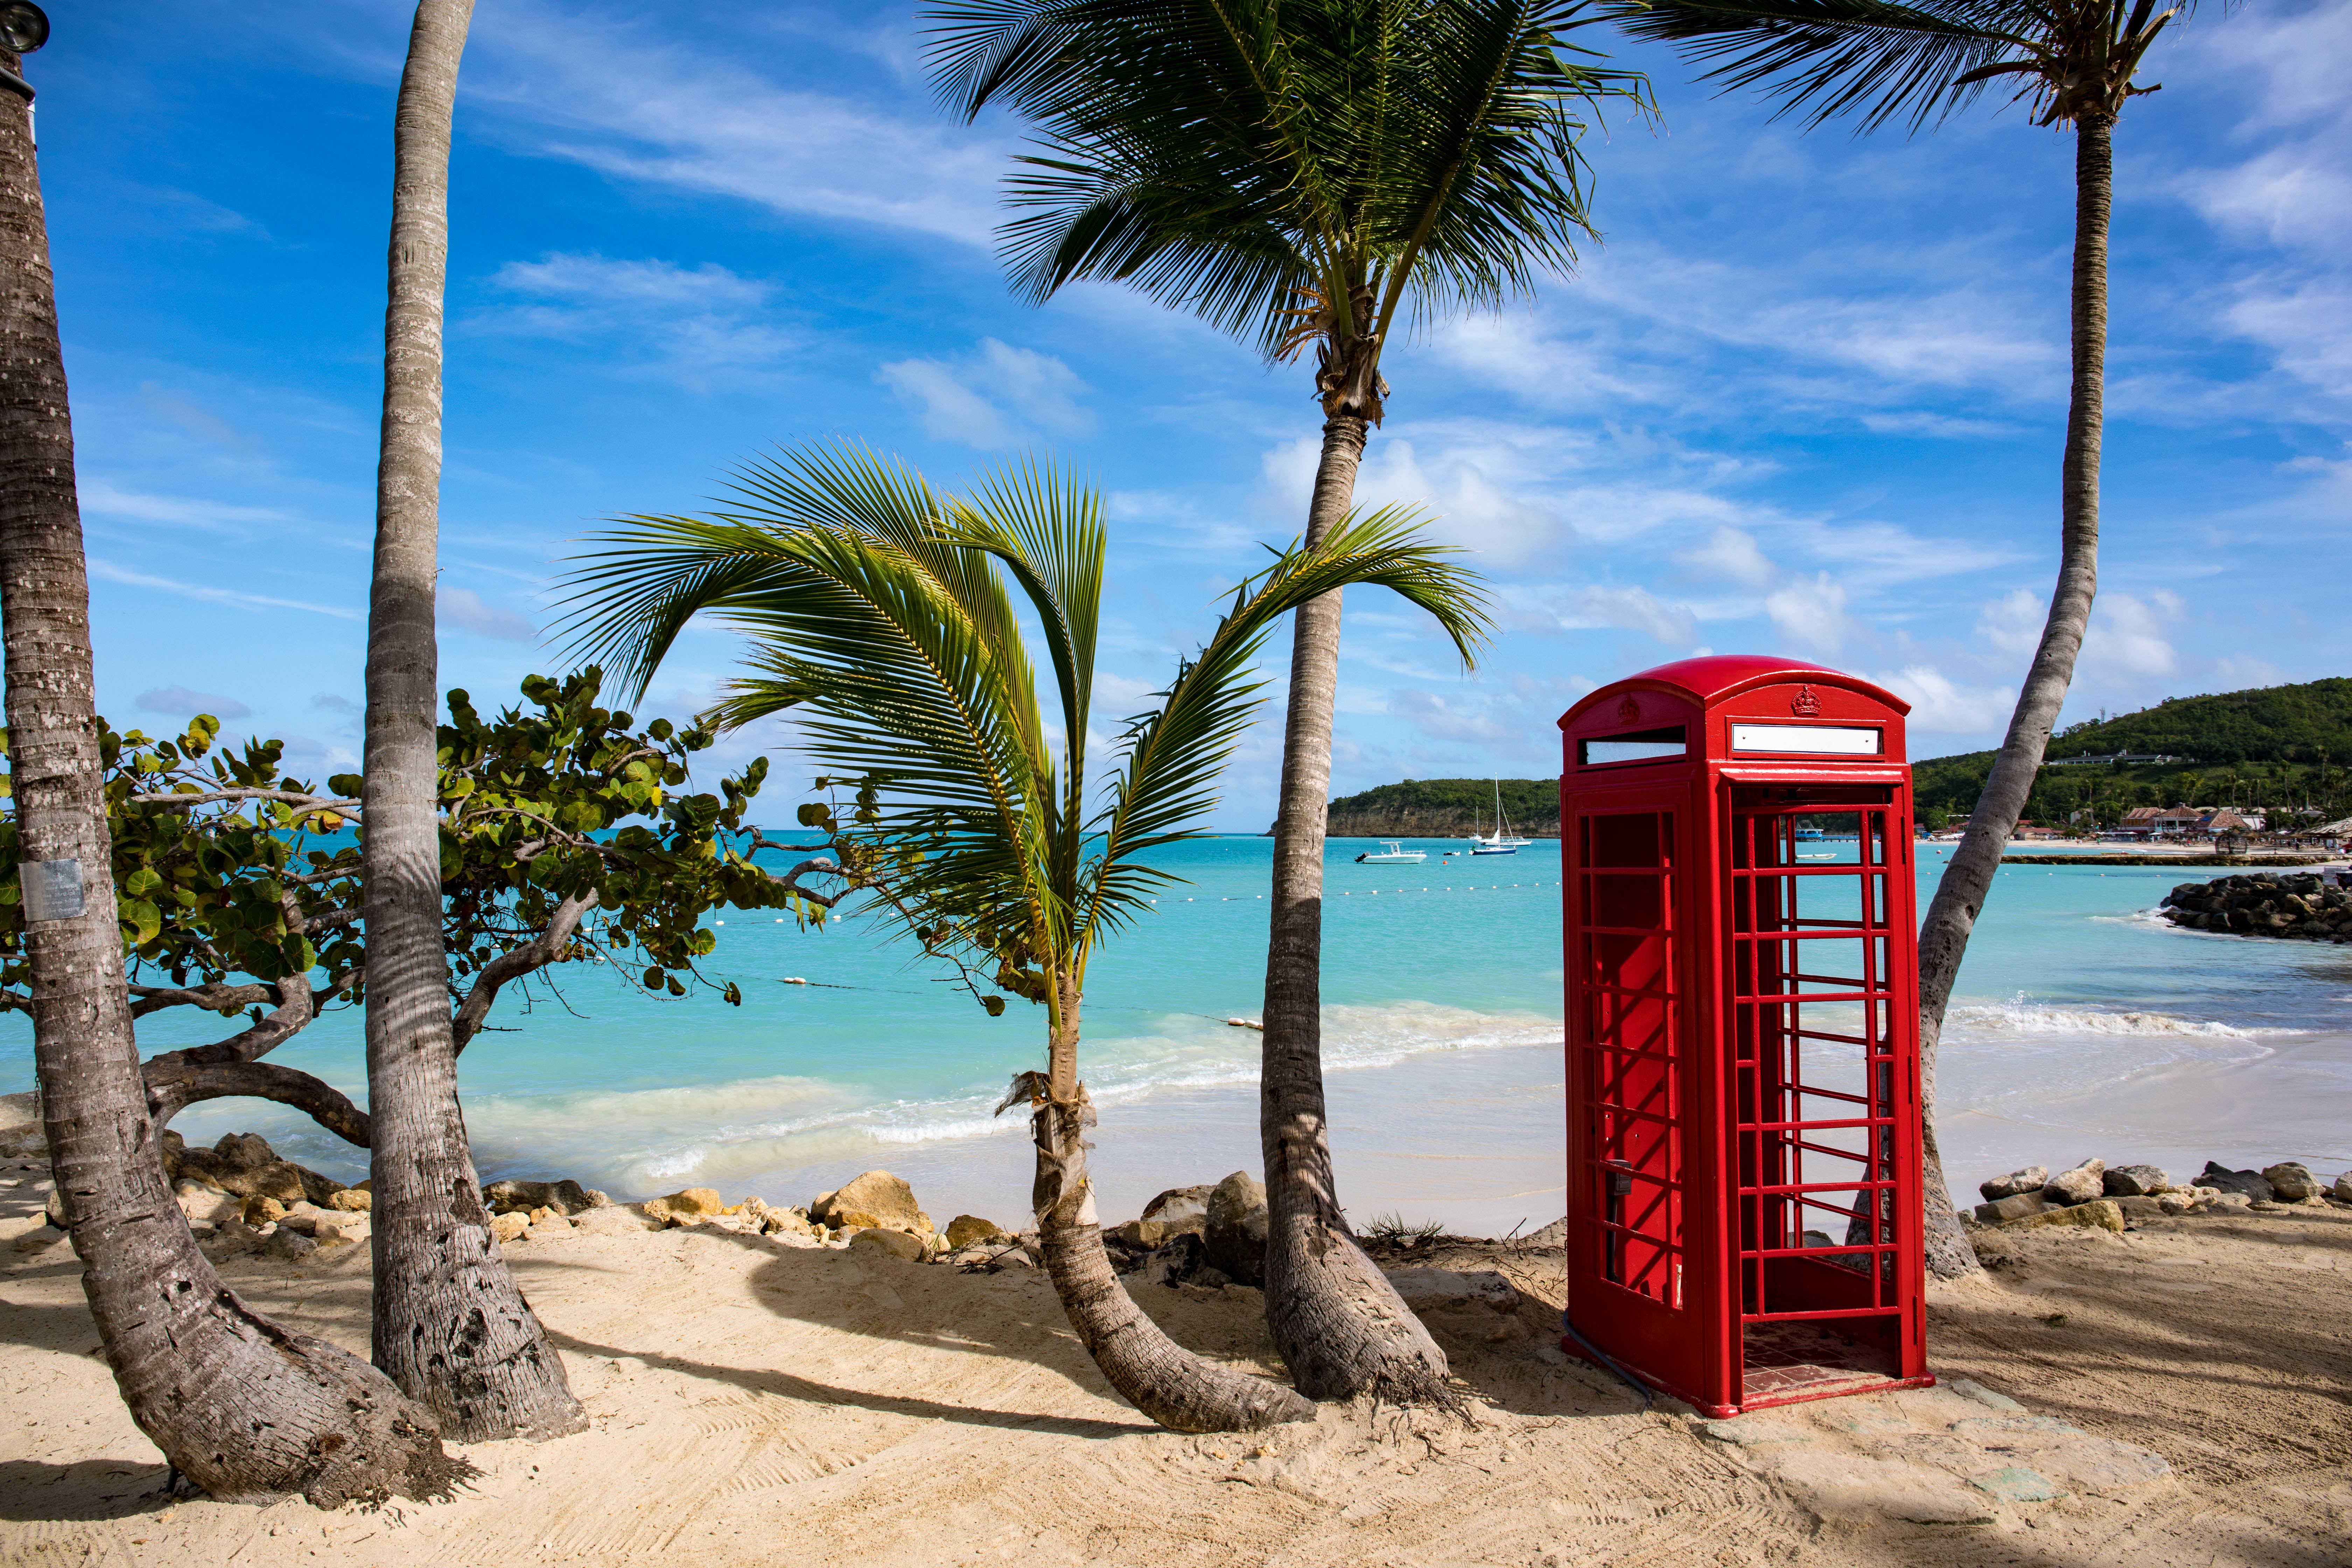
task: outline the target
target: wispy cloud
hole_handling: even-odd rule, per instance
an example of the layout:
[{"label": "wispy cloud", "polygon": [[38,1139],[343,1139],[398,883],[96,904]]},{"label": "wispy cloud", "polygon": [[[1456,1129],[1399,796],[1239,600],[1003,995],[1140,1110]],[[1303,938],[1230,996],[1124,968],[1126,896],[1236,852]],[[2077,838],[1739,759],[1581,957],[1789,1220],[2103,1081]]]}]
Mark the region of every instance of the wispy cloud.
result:
[{"label": "wispy cloud", "polygon": [[1093,416],[1079,401],[1089,389],[1060,358],[988,338],[971,353],[955,359],[913,358],[882,364],[876,376],[915,408],[928,435],[985,449],[1016,446],[1032,428],[1061,435],[1079,435],[1092,427]]},{"label": "wispy cloud", "polygon": [[532,335],[582,343],[594,340],[610,343],[614,369],[653,374],[699,390],[730,374],[763,369],[782,358],[799,340],[768,318],[772,286],[710,262],[690,268],[662,259],[614,259],[597,255],[556,253],[536,261],[509,261],[492,277],[492,288],[522,302],[478,313],[470,324],[492,331]]},{"label": "wispy cloud", "polygon": [[476,591],[460,587],[441,586],[436,595],[436,622],[494,640],[534,644],[541,640],[539,629],[528,616],[509,608],[490,605]]},{"label": "wispy cloud", "polygon": [[207,713],[224,720],[234,720],[250,717],[252,710],[247,705],[231,697],[194,690],[184,686],[174,685],[143,691],[135,699],[137,707],[142,710],[184,720],[199,713]]},{"label": "wispy cloud", "polygon": [[271,609],[288,609],[353,621],[364,618],[360,611],[308,601],[261,595],[135,572],[100,558],[91,558],[87,565],[91,577],[128,586],[142,587],[184,597],[255,612]]}]

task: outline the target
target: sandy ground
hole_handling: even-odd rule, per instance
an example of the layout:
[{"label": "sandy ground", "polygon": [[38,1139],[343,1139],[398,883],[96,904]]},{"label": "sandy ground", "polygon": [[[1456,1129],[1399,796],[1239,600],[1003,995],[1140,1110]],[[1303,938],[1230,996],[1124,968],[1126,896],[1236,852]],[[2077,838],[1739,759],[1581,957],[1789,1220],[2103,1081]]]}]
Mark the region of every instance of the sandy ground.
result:
[{"label": "sandy ground", "polygon": [[[973,1276],[857,1252],[786,1249],[765,1238],[681,1231],[520,1243],[509,1252],[594,1420],[591,1432],[546,1445],[486,1444],[467,1450],[485,1474],[451,1503],[322,1513],[296,1500],[264,1508],[166,1499],[160,1457],[130,1424],[100,1358],[70,1248],[37,1226],[37,1181],[0,1196],[0,1563],[297,1564],[616,1563],[1378,1564],[2273,1564],[2321,1568],[2352,1559],[2352,1213],[2323,1209],[2155,1222],[2127,1235],[2031,1233],[1989,1277],[1937,1294],[1930,1339],[1941,1388],[1787,1407],[1715,1425],[1665,1403],[1644,1414],[1622,1385],[1559,1354],[1554,1337],[1560,1275],[1551,1254],[1485,1245],[1416,1252],[1409,1264],[1504,1271],[1525,1293],[1516,1310],[1473,1304],[1432,1314],[1474,1419],[1344,1408],[1264,1436],[1185,1437],[1156,1431],[1112,1395],[1076,1345],[1047,1283],[1031,1272]],[[365,1351],[366,1247],[292,1263],[246,1257],[223,1266],[233,1286],[280,1321]],[[1171,1288],[1134,1277],[1136,1295],[1182,1342],[1211,1355],[1274,1373],[1257,1292]]]}]

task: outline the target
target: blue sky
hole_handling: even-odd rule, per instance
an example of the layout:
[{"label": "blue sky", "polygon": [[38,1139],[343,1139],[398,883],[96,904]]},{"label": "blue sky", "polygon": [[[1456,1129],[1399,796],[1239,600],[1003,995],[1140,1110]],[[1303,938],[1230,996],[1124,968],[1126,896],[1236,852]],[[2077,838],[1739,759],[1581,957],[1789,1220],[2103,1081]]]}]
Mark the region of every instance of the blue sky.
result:
[{"label": "blue sky", "polygon": [[[1664,123],[1621,122],[1588,140],[1602,244],[1504,314],[1445,322],[1389,351],[1390,419],[1371,442],[1360,499],[1423,501],[1494,581],[1502,630],[1482,671],[1465,679],[1426,626],[1382,594],[1354,595],[1347,617],[1334,789],[1398,778],[1556,771],[1556,714],[1591,686],[1698,650],[1802,653],[1882,679],[1914,700],[1916,756],[1990,743],[2030,655],[2055,564],[2074,142],[1990,101],[1916,140],[1778,124],[1753,97],[1717,98],[1669,55],[1607,39],[1589,37],[1654,75]],[[462,79],[455,153],[443,524],[442,682],[499,702],[526,671],[555,669],[547,584],[580,533],[615,513],[693,510],[731,467],[772,443],[847,437],[902,456],[943,486],[1031,450],[1079,465],[1110,497],[1115,559],[1100,709],[1153,689],[1207,626],[1213,595],[1300,525],[1319,422],[1307,378],[1117,288],[1085,287],[1040,310],[1013,300],[992,252],[996,186],[1021,128],[947,121],[924,85],[918,12],[907,5],[571,4],[482,0]],[[116,722],[165,730],[201,705],[324,773],[357,759],[394,100],[409,13],[376,0],[193,8],[99,0],[57,10],[53,43],[30,61],[74,408],[102,707]],[[2102,595],[2067,717],[2189,693],[2347,673],[2347,505],[2352,499],[2352,5],[2206,5],[2161,46],[2118,132]],[[690,711],[726,678],[733,645],[715,633],[687,638],[655,684],[656,706]],[[1280,727],[1266,723],[1237,759],[1220,822],[1254,831],[1269,819]],[[789,739],[764,730],[730,742],[730,757]]]}]

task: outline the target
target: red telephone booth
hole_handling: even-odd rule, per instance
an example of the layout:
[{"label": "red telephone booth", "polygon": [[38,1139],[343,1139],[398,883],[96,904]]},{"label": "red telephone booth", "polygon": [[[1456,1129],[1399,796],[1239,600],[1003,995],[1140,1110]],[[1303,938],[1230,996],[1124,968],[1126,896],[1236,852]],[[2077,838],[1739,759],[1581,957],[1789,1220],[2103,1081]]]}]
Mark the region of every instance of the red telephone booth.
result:
[{"label": "red telephone booth", "polygon": [[1911,797],[1901,700],[1857,678],[1785,658],[1723,655],[1673,663],[1593,691],[1563,715],[1562,846],[1566,954],[1569,1327],[1625,1370],[1713,1415],[1885,1387],[1926,1385]]}]

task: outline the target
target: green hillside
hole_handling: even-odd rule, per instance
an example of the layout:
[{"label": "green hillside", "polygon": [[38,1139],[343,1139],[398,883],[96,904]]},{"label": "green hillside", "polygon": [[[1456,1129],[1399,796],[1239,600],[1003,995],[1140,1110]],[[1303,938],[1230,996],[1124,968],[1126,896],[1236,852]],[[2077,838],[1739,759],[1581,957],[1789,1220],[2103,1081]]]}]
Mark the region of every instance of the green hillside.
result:
[{"label": "green hillside", "polygon": [[[1477,779],[1406,780],[1332,800],[1329,809],[1330,832],[1335,836],[1450,836],[1493,828],[1496,780]],[[1556,834],[1559,816],[1558,779],[1500,780],[1502,805],[1513,826],[1533,836]]]},{"label": "green hillside", "polygon": [[[2338,679],[2167,700],[2147,710],[2069,726],[2053,737],[2024,815],[2031,820],[2054,823],[2087,810],[2101,824],[2111,823],[2133,806],[2168,805],[2311,807],[2328,819],[2346,815],[2347,765],[2352,763],[2352,679]],[[1973,809],[1995,755],[1988,751],[1922,761],[1915,764],[1915,794],[1922,816],[1964,816]],[[2132,764],[2054,765],[2065,758],[2120,753],[2168,754],[2188,760],[2165,765]]]}]

